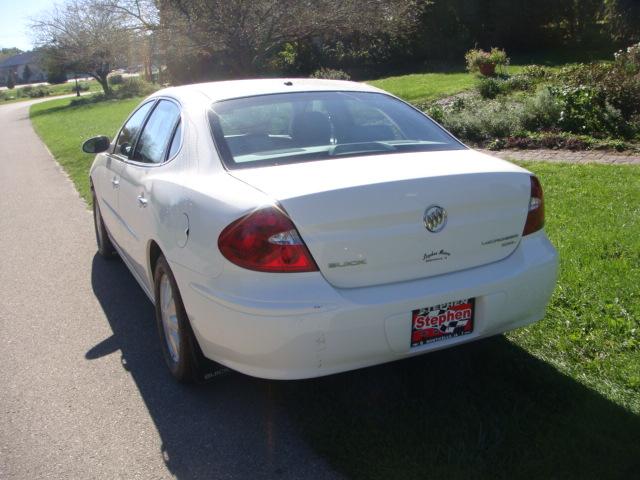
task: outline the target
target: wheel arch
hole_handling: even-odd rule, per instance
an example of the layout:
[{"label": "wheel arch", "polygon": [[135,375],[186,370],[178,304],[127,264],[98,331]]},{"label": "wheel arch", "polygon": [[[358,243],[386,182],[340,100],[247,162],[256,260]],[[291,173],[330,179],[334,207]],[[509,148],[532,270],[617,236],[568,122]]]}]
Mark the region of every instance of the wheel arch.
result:
[{"label": "wheel arch", "polygon": [[158,259],[162,255],[164,255],[159,245],[156,241],[152,239],[148,244],[147,261],[147,267],[149,272],[150,286],[153,289],[153,284],[154,274]]}]

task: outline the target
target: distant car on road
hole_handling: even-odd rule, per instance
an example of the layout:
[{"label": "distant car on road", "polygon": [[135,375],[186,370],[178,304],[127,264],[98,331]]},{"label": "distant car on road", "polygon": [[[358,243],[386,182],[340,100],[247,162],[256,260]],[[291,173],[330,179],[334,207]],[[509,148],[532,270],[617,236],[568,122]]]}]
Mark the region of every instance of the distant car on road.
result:
[{"label": "distant car on road", "polygon": [[271,79],[211,83],[167,88],[145,99],[128,118],[114,139],[99,136],[84,143],[83,150],[96,155],[90,174],[98,252],[107,259],[119,255],[155,306],[164,358],[172,374],[182,382],[198,378],[206,359],[249,375],[277,379],[298,379],[326,375],[401,359],[501,333],[541,319],[556,280],[557,254],[543,230],[544,214],[543,194],[539,180],[525,169],[469,149],[424,114],[382,90],[360,83],[299,79]]}]

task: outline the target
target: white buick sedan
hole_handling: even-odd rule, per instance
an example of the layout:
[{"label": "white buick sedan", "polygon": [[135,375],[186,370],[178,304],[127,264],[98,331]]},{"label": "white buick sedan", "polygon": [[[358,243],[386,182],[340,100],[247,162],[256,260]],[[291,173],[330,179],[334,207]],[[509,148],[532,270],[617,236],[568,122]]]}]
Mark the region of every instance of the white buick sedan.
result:
[{"label": "white buick sedan", "polygon": [[164,89],[144,100],[126,121],[112,142],[105,136],[85,141],[84,152],[97,153],[90,174],[98,252],[106,258],[121,257],[154,305],[164,357],[172,374],[181,382],[202,378],[207,365],[220,366],[204,376],[212,376],[226,367],[261,378],[298,379],[326,375],[410,357],[495,335],[542,319],[556,280],[558,255],[545,234],[543,193],[538,179],[522,167],[471,150],[421,112],[384,91],[360,83],[299,79],[273,79],[209,83]]}]

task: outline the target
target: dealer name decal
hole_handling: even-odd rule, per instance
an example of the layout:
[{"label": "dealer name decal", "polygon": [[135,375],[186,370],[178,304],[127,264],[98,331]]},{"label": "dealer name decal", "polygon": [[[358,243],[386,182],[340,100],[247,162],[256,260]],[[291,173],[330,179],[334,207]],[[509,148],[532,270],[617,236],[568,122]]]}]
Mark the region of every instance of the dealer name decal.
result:
[{"label": "dealer name decal", "polygon": [[425,253],[422,260],[426,263],[437,261],[447,260],[451,255],[451,253],[443,249],[437,251],[433,251]]}]

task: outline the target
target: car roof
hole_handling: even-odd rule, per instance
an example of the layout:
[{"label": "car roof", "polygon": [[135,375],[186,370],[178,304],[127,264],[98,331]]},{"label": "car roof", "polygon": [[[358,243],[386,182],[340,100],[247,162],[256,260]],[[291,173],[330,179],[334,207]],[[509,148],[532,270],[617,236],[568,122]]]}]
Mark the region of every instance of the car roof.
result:
[{"label": "car roof", "polygon": [[211,103],[222,100],[251,96],[282,93],[320,91],[353,91],[387,93],[379,89],[363,83],[347,81],[301,78],[277,78],[270,79],[235,80],[203,83],[171,87],[156,92],[152,97],[161,96],[167,96],[172,97],[184,103],[199,102],[208,99]]}]

